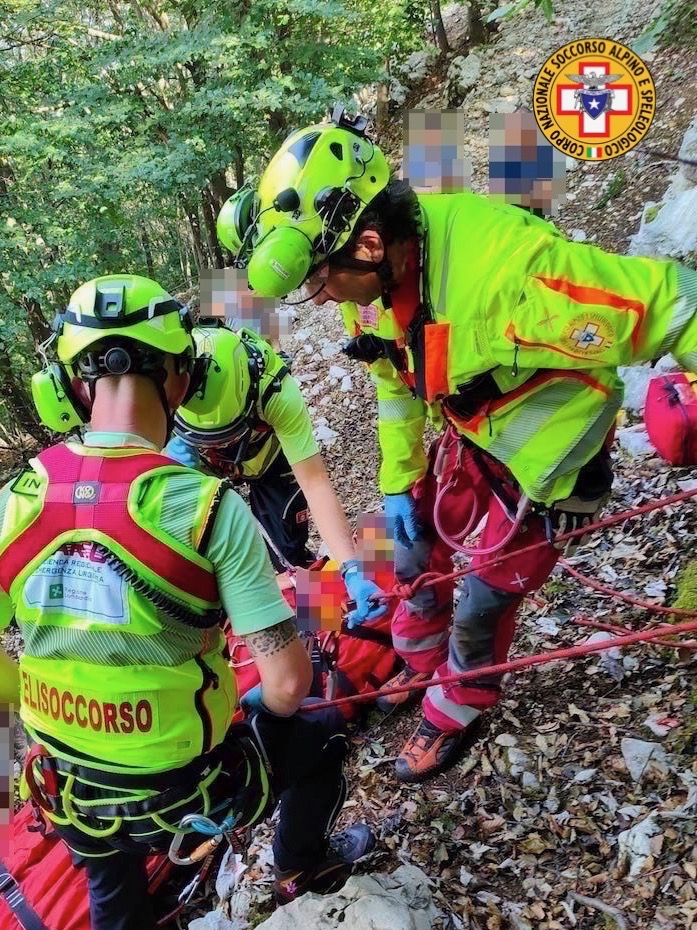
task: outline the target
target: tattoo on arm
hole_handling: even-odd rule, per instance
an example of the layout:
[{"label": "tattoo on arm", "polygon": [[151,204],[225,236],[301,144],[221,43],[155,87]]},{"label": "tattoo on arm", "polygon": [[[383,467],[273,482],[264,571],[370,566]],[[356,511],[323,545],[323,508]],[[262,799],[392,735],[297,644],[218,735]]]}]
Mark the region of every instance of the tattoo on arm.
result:
[{"label": "tattoo on arm", "polygon": [[249,649],[252,658],[272,656],[286,648],[297,636],[295,625],[291,620],[286,620],[269,628],[244,636],[244,640]]}]

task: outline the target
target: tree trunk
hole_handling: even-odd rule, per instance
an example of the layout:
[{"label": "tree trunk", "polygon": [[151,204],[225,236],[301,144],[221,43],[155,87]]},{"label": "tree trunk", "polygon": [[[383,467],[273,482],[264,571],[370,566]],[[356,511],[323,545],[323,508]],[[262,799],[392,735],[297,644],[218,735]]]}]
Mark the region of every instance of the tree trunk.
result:
[{"label": "tree trunk", "polygon": [[185,200],[183,196],[180,196],[180,202],[185,215],[188,221],[191,233],[194,258],[197,272],[206,266],[206,258],[201,233],[199,217],[196,209],[190,207]]},{"label": "tree trunk", "polygon": [[488,38],[488,34],[483,21],[481,12],[481,8],[479,0],[470,0],[468,8],[468,22],[470,45],[477,45],[486,44]]},{"label": "tree trunk", "polygon": [[390,100],[389,83],[389,61],[385,61],[385,70],[388,76],[386,80],[382,82],[378,85],[378,89],[376,107],[376,127],[378,138],[382,137],[389,127],[389,104]]},{"label": "tree trunk", "polygon": [[243,186],[245,177],[245,165],[243,151],[239,146],[236,146],[236,151],[234,167],[235,174],[235,178],[237,189],[241,188]]},{"label": "tree trunk", "polygon": [[154,265],[150,240],[148,233],[143,225],[140,229],[140,240],[146,263],[146,267],[148,272],[148,277],[154,280],[155,276]]},{"label": "tree trunk", "polygon": [[214,174],[210,180],[208,186],[211,202],[216,212],[218,212],[227,199],[234,193],[227,183],[226,175],[224,171],[219,171]]},{"label": "tree trunk", "polygon": [[446,54],[450,51],[450,47],[442,17],[440,0],[430,0],[430,11],[435,40],[440,53],[442,55]]},{"label": "tree trunk", "polygon": [[52,332],[51,326],[47,322],[41,310],[40,304],[36,300],[28,298],[24,298],[22,302],[26,315],[27,323],[36,346],[46,341],[50,336]]},{"label": "tree trunk", "polygon": [[225,263],[220,245],[217,238],[216,221],[215,215],[211,201],[211,196],[209,190],[204,190],[201,197],[204,222],[209,252],[212,258],[214,268],[225,268]]}]

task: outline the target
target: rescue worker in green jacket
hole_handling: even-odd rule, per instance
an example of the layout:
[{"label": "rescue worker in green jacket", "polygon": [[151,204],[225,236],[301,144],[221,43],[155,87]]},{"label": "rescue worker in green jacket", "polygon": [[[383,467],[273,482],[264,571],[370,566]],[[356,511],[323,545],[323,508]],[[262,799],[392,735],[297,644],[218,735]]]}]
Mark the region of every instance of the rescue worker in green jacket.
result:
[{"label": "rescue worker in green jacket", "polygon": [[[155,925],[147,889],[145,854],[154,848],[167,849],[187,813],[251,824],[283,797],[274,846],[277,897],[282,903],[310,889],[325,891],[341,884],[369,840],[365,827],[340,836],[341,857],[328,846],[328,835],[346,794],[342,766],[347,744],[336,717],[301,712],[313,671],[248,508],[226,482],[186,468],[162,455],[176,409],[195,387],[200,371],[187,310],[152,280],[133,275],[108,275],[82,285],[56,320],[58,361],[33,377],[33,394],[44,424],[64,431],[90,420],[83,439],[49,447],[0,492],[0,629],[15,615],[25,642],[19,665],[19,708],[30,744],[24,775],[33,799],[87,870],[93,930],[151,930]],[[224,612],[248,644],[262,679],[247,703],[248,724],[229,727],[238,699],[219,620]]]},{"label": "rescue worker in green jacket", "polygon": [[244,329],[234,332],[214,318],[200,319],[193,333],[199,352],[210,358],[200,387],[177,411],[174,421],[175,436],[167,445],[166,454],[191,467],[204,466],[217,475],[248,483],[251,510],[265,531],[274,564],[278,572],[294,566],[306,567],[316,559],[308,549],[308,508],[334,559],[338,562],[350,597],[356,604],[347,617],[351,626],[383,616],[388,606],[378,598],[384,593],[363,574],[362,566],[356,556],[349,524],[335,493],[315,439],[305,401],[284,360],[257,333]]},{"label": "rescue worker in green jacket", "polygon": [[[395,526],[397,575],[408,582],[426,570],[448,572],[452,551],[467,548],[466,537],[488,516],[449,631],[453,587],[444,583],[420,590],[397,610],[393,626],[394,645],[408,663],[399,683],[503,662],[513,637],[516,612],[524,596],[545,581],[557,557],[553,533],[583,527],[595,518],[607,498],[612,478],[606,444],[623,396],[617,367],[671,352],[692,368],[697,358],[697,274],[679,263],[613,255],[591,245],[568,242],[552,225],[523,211],[471,193],[415,195],[406,183],[391,179],[385,157],[366,134],[366,119],[348,117],[337,107],[332,122],[302,129],[288,137],[265,171],[256,191],[239,195],[238,263],[247,266],[250,285],[261,296],[278,296],[305,285],[308,300],[339,303],[351,338],[347,351],[370,364],[377,389],[381,454],[380,485]],[[462,686],[430,687],[423,702],[424,717],[397,760],[397,776],[415,782],[453,762],[475,718],[498,699],[500,681],[486,676]],[[448,427],[427,457],[421,443],[427,415],[444,417]],[[532,558],[513,558],[492,567],[490,558],[547,540]]]}]

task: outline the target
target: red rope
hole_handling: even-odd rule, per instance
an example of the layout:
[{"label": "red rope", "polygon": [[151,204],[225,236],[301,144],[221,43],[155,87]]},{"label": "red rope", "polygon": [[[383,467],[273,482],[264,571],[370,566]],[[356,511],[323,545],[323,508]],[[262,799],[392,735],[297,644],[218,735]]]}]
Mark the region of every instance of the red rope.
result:
[{"label": "red rope", "polygon": [[[621,635],[634,631],[624,626],[598,621],[583,617],[577,617],[572,621],[579,626],[589,627]],[[683,649],[697,650],[697,640],[688,640],[677,642],[673,640],[663,639],[655,641],[657,645],[661,645],[675,648],[678,646]]]},{"label": "red rope", "polygon": [[587,643],[523,657],[497,664],[414,684],[369,692],[317,703],[307,706],[303,711],[312,711],[352,703],[361,703],[374,700],[378,697],[426,689],[430,687],[459,684],[487,676],[502,675],[506,673],[522,671],[534,666],[577,657],[614,648],[622,648],[636,643],[653,641],[667,635],[675,635],[680,633],[697,632],[697,620],[674,624],[665,624],[650,630],[626,634],[613,639]]},{"label": "red rope", "polygon": [[656,613],[690,617],[697,615],[697,610],[691,610],[654,604],[637,598],[633,596],[603,585],[591,578],[581,573],[564,560],[559,560],[559,564],[571,575],[585,585],[601,593],[623,601],[637,607]]},{"label": "red rope", "polygon": [[[616,525],[630,519],[671,505],[691,498],[697,495],[697,488],[653,501],[641,506],[612,515],[587,526],[555,536],[555,545],[610,526]],[[388,597],[408,599],[423,587],[427,587],[442,581],[453,580],[466,575],[475,570],[473,566],[469,566],[447,574],[431,572],[421,575],[409,584],[397,583]],[[549,544],[545,539],[529,546],[494,557],[481,563],[477,567],[478,571],[542,548]]]}]

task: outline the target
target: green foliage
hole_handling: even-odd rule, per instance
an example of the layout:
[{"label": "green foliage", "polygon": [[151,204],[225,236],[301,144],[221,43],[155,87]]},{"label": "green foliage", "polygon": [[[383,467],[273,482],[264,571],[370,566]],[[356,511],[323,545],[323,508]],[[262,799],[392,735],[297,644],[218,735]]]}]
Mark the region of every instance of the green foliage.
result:
[{"label": "green foliage", "polygon": [[683,568],[677,578],[677,598],[672,606],[681,609],[693,610],[697,611],[697,561],[692,561]]},{"label": "green foliage", "polygon": [[607,188],[594,206],[594,209],[598,210],[604,208],[610,201],[618,196],[626,186],[627,176],[625,169],[619,169],[613,176],[609,183]]},{"label": "green foliage", "polygon": [[633,51],[640,55],[653,49],[659,43],[665,46],[682,46],[693,47],[697,41],[697,11],[694,0],[664,0],[657,15],[651,22],[644,32],[631,46]]},{"label": "green foliage", "polygon": [[[365,0],[214,0],[202,5],[191,0],[10,0],[0,5],[0,34],[4,53],[0,69],[0,134],[4,142],[0,160],[0,365],[7,363],[13,380],[26,385],[28,373],[37,367],[33,346],[47,335],[47,323],[79,283],[96,275],[125,270],[150,275],[174,291],[193,285],[200,267],[222,263],[213,227],[216,212],[238,181],[257,172],[290,129],[322,118],[335,100],[348,103],[356,89],[379,78],[389,58],[422,43],[424,8],[410,0],[388,0],[378,15]],[[12,422],[13,408],[0,409],[0,424]]]}]

